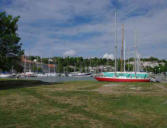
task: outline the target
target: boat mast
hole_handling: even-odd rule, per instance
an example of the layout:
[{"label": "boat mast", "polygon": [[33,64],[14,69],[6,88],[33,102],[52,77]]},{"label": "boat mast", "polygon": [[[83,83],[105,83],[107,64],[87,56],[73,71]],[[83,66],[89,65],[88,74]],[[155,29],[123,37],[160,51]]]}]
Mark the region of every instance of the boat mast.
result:
[{"label": "boat mast", "polygon": [[126,45],[126,41],[124,39],[124,51],[123,49],[124,53],[124,73],[126,71],[125,69],[126,63],[125,65],[126,58],[125,53]]},{"label": "boat mast", "polygon": [[124,49],[124,24],[122,24],[122,42],[121,55],[121,61],[120,59],[121,63],[121,70],[119,71],[123,72],[123,63]]},{"label": "boat mast", "polygon": [[128,55],[127,60],[128,66],[127,64],[128,68],[128,73],[130,71],[129,68],[129,48],[127,46],[127,57]]},{"label": "boat mast", "polygon": [[43,67],[42,60],[42,56],[40,58],[41,62],[41,66],[40,69],[41,67],[41,72],[43,72]]},{"label": "boat mast", "polygon": [[26,61],[26,55],[24,55],[24,75],[26,72],[26,63],[27,59]]},{"label": "boat mast", "polygon": [[115,73],[118,69],[117,68],[117,59],[118,47],[117,34],[117,9],[115,12]]},{"label": "boat mast", "polygon": [[48,60],[48,65],[49,73],[50,75],[50,56]]},{"label": "boat mast", "polygon": [[137,32],[136,32],[135,36],[136,34],[135,38],[136,37],[135,41],[136,39],[135,44],[135,49],[136,53],[135,51],[136,59],[136,72],[140,72],[140,58],[137,45]]},{"label": "boat mast", "polygon": [[29,72],[31,72],[31,62],[32,62],[30,58],[30,49],[29,51],[29,58],[28,56],[29,62]]},{"label": "boat mast", "polygon": [[37,60],[36,63],[35,61],[37,68],[37,73],[38,73],[38,56],[36,60]]},{"label": "boat mast", "polygon": [[135,54],[134,54],[135,56],[134,61],[135,59],[134,67],[135,75],[136,77],[137,67],[137,40],[136,29],[135,31]]}]

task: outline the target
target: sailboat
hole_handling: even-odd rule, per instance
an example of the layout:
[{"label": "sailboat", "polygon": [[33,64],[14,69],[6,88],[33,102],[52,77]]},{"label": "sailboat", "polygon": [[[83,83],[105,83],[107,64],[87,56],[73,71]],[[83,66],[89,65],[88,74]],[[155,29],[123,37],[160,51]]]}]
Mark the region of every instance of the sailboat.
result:
[{"label": "sailboat", "polygon": [[150,82],[149,76],[148,73],[144,72],[140,72],[139,68],[138,68],[139,66],[137,62],[138,62],[137,58],[137,54],[136,37],[135,40],[135,53],[136,57],[135,55],[134,71],[132,72],[127,72],[125,69],[125,48],[124,31],[124,25],[122,25],[122,41],[121,58],[121,68],[119,73],[118,70],[117,55],[118,49],[117,51],[118,46],[117,39],[117,13],[115,13],[115,72],[103,72],[95,76],[95,79],[99,81],[114,82]]},{"label": "sailboat", "polygon": [[99,75],[95,76],[95,79],[99,81],[114,82],[150,82],[150,80],[148,76],[148,73],[142,72],[135,72],[137,73],[133,72],[115,72],[117,73],[113,72],[103,72]]}]

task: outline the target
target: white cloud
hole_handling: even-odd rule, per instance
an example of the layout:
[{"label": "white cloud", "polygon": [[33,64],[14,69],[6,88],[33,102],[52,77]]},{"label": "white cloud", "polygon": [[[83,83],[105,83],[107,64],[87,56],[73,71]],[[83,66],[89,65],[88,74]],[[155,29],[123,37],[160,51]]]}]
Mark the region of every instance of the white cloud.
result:
[{"label": "white cloud", "polygon": [[76,55],[76,51],[73,50],[69,50],[63,53],[65,54],[62,55],[67,56],[75,56]]},{"label": "white cloud", "polygon": [[[67,49],[77,49],[77,54],[80,56],[101,56],[107,51],[114,49],[114,14],[115,8],[111,0],[46,0],[13,0],[12,4],[6,6],[0,7],[5,10],[10,14],[15,15],[20,15],[21,17],[19,25],[19,34],[21,35],[23,46],[26,52],[29,51],[34,55],[51,56],[61,56],[63,51],[70,51]],[[167,10],[167,0],[118,0],[122,7],[118,11],[118,38],[119,48],[120,50],[121,38],[121,24],[124,23],[125,25],[125,36],[128,49],[132,50],[134,46],[134,30],[136,29],[138,34],[137,38],[139,51],[142,56],[140,57],[151,56],[156,56],[164,58],[166,57],[167,42],[167,16],[166,18]],[[102,34],[90,38],[85,40],[67,40],[58,37],[62,36],[76,36],[79,34],[89,33],[91,32],[97,32]],[[73,22],[75,16],[80,16],[96,18],[90,22],[76,25],[68,27],[69,23]],[[134,12],[139,9],[143,10],[146,9],[146,14],[135,16],[129,17],[128,15]],[[55,23],[61,24],[60,23],[67,25],[67,27],[61,27]]]},{"label": "white cloud", "polygon": [[104,11],[107,5],[109,5],[109,0],[102,0],[104,1],[98,0],[93,0],[95,1],[87,0],[83,0],[81,1],[75,0],[36,0],[13,0],[11,5],[9,5],[5,7],[2,7],[10,13],[15,15],[19,15],[29,22],[36,20],[49,19],[54,19],[58,21],[60,21],[70,19],[75,15],[96,15],[97,13],[101,14],[105,12]]},{"label": "white cloud", "polygon": [[114,55],[113,54],[105,53],[103,56],[103,58],[108,59],[114,59]]}]

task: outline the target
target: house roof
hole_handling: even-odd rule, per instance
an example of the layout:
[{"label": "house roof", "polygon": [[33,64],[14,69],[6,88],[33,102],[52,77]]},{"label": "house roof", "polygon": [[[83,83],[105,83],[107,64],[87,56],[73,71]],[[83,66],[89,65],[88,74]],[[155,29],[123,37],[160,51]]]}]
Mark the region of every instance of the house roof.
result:
[{"label": "house roof", "polygon": [[54,65],[56,64],[48,64],[48,67],[53,68],[57,67]]}]

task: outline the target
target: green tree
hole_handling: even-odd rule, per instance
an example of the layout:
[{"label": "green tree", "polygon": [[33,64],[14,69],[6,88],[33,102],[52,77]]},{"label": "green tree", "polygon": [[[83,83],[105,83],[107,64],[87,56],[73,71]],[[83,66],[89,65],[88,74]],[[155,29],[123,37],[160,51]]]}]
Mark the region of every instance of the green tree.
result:
[{"label": "green tree", "polygon": [[[20,65],[21,57],[19,56],[23,55],[24,51],[21,48],[22,44],[20,42],[19,44],[20,38],[17,33],[18,27],[17,23],[19,19],[19,17],[13,17],[10,15],[8,15],[4,12],[0,12],[0,69],[2,69],[4,71],[9,71],[11,68],[15,68],[15,70],[19,70],[21,69],[21,65]],[[20,69],[19,68],[20,66]]]},{"label": "green tree", "polygon": [[61,61],[59,61],[57,67],[57,72],[62,73],[63,71],[63,65]]}]

